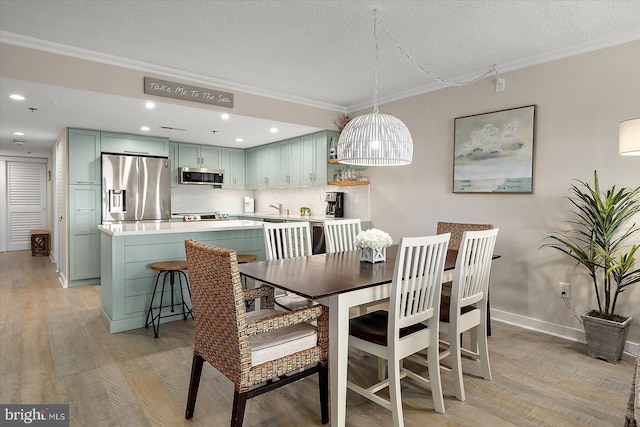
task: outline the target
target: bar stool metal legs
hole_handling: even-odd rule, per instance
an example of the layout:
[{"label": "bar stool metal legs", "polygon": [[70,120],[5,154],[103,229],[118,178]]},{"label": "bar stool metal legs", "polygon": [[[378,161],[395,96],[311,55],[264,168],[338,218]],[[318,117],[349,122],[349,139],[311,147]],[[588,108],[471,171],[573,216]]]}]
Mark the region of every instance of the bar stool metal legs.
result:
[{"label": "bar stool metal legs", "polygon": [[[157,276],[152,295],[146,320],[145,329],[152,325],[154,332],[154,338],[158,338],[160,323],[162,318],[164,318],[177,315],[176,310],[176,305],[180,306],[182,310],[182,315],[185,320],[190,316],[193,320],[192,308],[188,306],[185,300],[185,286],[191,301],[191,295],[187,276],[184,271],[186,268],[186,262],[182,261],[166,261],[168,262],[155,263],[150,266],[153,269],[159,271]],[[164,305],[164,299],[165,287],[167,278],[169,278],[171,304]],[[159,305],[154,308],[154,303],[161,278],[162,282],[160,292]],[[175,301],[176,281],[176,275],[179,283],[179,301]],[[170,308],[170,313],[163,315],[162,308]],[[154,310],[157,310],[157,314],[154,314]],[[183,284],[183,277],[185,283]]]}]

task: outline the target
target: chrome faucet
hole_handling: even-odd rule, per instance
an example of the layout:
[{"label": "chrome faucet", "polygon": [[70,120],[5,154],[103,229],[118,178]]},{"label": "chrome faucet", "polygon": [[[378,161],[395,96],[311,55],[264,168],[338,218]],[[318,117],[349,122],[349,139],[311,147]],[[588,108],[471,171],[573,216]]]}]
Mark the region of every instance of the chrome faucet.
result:
[{"label": "chrome faucet", "polygon": [[279,203],[276,205],[278,206],[271,204],[268,206],[276,209],[278,209],[278,212],[281,216],[283,213],[283,205],[280,203]]}]

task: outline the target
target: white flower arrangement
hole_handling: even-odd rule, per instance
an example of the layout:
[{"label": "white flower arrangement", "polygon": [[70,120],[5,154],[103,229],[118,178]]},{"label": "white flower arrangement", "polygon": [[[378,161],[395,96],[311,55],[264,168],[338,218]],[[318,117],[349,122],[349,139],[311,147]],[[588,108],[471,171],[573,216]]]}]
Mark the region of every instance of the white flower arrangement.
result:
[{"label": "white flower arrangement", "polygon": [[390,235],[384,231],[377,229],[373,228],[361,232],[356,236],[354,242],[355,246],[359,248],[363,248],[380,249],[388,247],[392,245],[393,241]]}]

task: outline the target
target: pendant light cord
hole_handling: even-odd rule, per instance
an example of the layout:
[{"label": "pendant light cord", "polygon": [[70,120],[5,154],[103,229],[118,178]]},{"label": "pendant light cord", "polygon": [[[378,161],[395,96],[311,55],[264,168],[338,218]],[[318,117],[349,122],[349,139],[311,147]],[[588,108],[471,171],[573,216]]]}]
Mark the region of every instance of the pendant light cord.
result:
[{"label": "pendant light cord", "polygon": [[[440,83],[450,86],[460,87],[474,83],[485,78],[493,73],[498,74],[495,64],[491,66],[489,70],[480,76],[471,80],[465,81],[454,81],[441,78],[419,65],[411,55],[401,47],[397,41],[390,33],[384,25],[381,25],[384,32],[393,43],[396,49],[402,54],[417,68],[425,74]],[[378,24],[377,9],[374,9],[373,13],[374,17],[374,25],[375,53],[376,57],[374,69],[375,69],[374,78],[374,112],[378,112],[377,109],[377,71],[378,49],[377,26]]]},{"label": "pendant light cord", "polygon": [[378,107],[377,96],[378,89],[377,86],[378,62],[378,41],[377,30],[378,22],[377,13],[377,9],[373,9],[374,21],[374,28],[373,30],[375,43],[374,58],[374,102],[373,113],[375,114],[379,113]]}]

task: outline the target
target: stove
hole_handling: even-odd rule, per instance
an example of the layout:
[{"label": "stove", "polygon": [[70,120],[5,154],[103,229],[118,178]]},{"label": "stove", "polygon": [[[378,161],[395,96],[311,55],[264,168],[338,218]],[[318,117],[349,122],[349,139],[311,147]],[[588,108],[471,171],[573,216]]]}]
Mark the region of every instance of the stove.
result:
[{"label": "stove", "polygon": [[218,212],[212,212],[214,213],[196,214],[183,214],[183,222],[202,221],[213,221],[228,220],[228,214],[222,214]]}]

